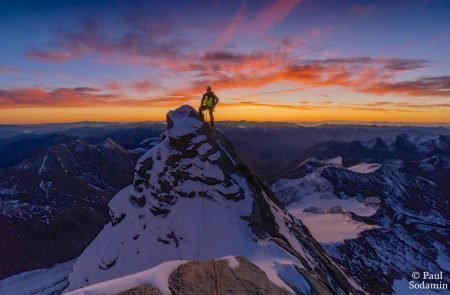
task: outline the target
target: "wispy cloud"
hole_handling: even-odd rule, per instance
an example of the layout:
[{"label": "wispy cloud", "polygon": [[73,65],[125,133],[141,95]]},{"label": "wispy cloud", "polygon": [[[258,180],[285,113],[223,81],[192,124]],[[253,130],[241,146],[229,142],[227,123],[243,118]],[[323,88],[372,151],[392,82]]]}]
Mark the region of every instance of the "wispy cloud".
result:
[{"label": "wispy cloud", "polygon": [[118,95],[104,92],[99,89],[87,87],[63,88],[59,88],[51,90],[47,90],[42,88],[35,87],[33,88],[5,89],[0,89],[0,109],[30,107],[99,107],[107,105],[112,106],[172,106],[186,102],[192,98],[188,96],[178,96],[174,94],[163,96],[148,98],[137,97],[139,98]]},{"label": "wispy cloud", "polygon": [[225,25],[218,35],[218,37],[213,45],[210,49],[210,51],[215,51],[220,49],[232,39],[237,33],[239,29],[245,20],[245,15],[247,10],[247,6],[244,0],[236,13]]},{"label": "wispy cloud", "polygon": [[401,102],[379,101],[375,101],[377,102],[370,102],[366,104],[366,106],[387,107],[391,107],[414,108],[421,109],[425,111],[430,108],[448,108],[450,107],[450,103],[425,103],[419,104],[421,103]]},{"label": "wispy cloud", "polygon": [[360,57],[353,57],[349,58],[333,58],[318,60],[306,60],[303,62],[309,64],[332,65],[353,65],[357,66],[372,65],[376,65],[381,66],[388,70],[397,71],[402,71],[419,69],[424,68],[429,65],[429,61],[425,59],[413,59],[391,58],[382,58]]},{"label": "wispy cloud", "polygon": [[340,103],[336,103],[332,101],[299,101],[298,104],[285,104],[267,103],[259,101],[248,100],[236,102],[226,103],[222,105],[228,107],[243,106],[266,107],[278,109],[295,110],[355,110],[370,111],[394,113],[397,112],[405,112],[409,113],[418,112],[425,112],[436,109],[450,109],[450,103],[433,104],[415,104],[404,102],[370,102],[366,104]]},{"label": "wispy cloud", "polygon": [[144,58],[174,57],[182,52],[183,48],[189,46],[190,41],[175,38],[166,40],[161,40],[162,35],[166,34],[166,30],[150,23],[123,17],[119,19],[118,23],[104,23],[101,18],[86,17],[74,28],[62,28],[57,33],[54,48],[42,49],[32,49],[24,55],[28,58],[41,61],[58,62],[63,62],[89,55],[97,56],[101,59],[108,58],[113,58],[127,63]]},{"label": "wispy cloud", "polygon": [[249,106],[262,107],[266,107],[278,109],[297,110],[311,110],[319,108],[319,106],[309,105],[304,105],[306,104],[301,105],[283,104],[266,103],[255,101],[240,101],[242,102],[228,103],[223,104],[228,107],[241,106]]},{"label": "wispy cloud", "polygon": [[156,88],[157,88],[161,87],[156,83],[149,81],[138,81],[134,82],[131,82],[131,88],[137,92],[142,94],[143,93],[147,93]]},{"label": "wispy cloud", "polygon": [[[55,108],[74,107],[134,107],[138,106],[145,107],[164,107],[171,108],[198,99],[194,92],[182,91],[174,91],[167,95],[150,97],[134,97],[111,93],[101,89],[89,87],[59,88],[51,90],[35,87],[34,88],[4,89],[0,89],[0,109],[34,108],[49,107]],[[300,110],[305,111],[309,110],[320,111],[330,110],[331,111],[342,110],[365,111],[391,113],[399,112],[410,113],[423,113],[435,110],[446,111],[450,110],[450,103],[445,102],[439,103],[424,103],[381,101],[375,101],[357,104],[355,103],[338,103],[334,101],[326,100],[302,100],[295,103],[279,103],[275,101],[264,101],[258,96],[248,96],[233,100],[221,102],[221,107],[234,107],[247,106],[289,110],[291,111]],[[154,85],[142,85],[145,89]],[[289,89],[295,91],[298,89]]]},{"label": "wispy cloud", "polygon": [[275,0],[272,4],[262,8],[260,11],[258,11],[255,17],[249,26],[249,29],[254,31],[265,32],[273,28],[276,24],[280,22],[302,1],[299,0]]},{"label": "wispy cloud", "polygon": [[194,88],[203,85],[213,83],[217,89],[250,88],[257,88],[280,82],[290,82],[297,83],[299,87],[295,88],[319,88],[335,86],[346,88],[356,92],[380,95],[389,94],[397,94],[405,96],[424,96],[449,97],[449,76],[431,77],[425,77],[421,79],[392,82],[398,80],[400,73],[426,68],[430,62],[423,59],[379,58],[361,57],[336,59],[312,60],[302,60],[293,64],[289,63],[289,59],[276,53],[241,54],[230,52],[215,52],[203,57],[210,62],[209,66],[205,66],[200,62],[196,64],[189,64],[185,70],[203,72],[199,77],[209,77],[192,84]]},{"label": "wispy cloud", "polygon": [[425,78],[407,81],[395,82],[383,82],[371,85],[367,87],[362,89],[362,91],[375,94],[398,94],[412,96],[433,96],[450,98],[450,76],[441,76],[437,77],[425,77]]},{"label": "wispy cloud", "polygon": [[[174,63],[199,57],[203,55],[207,58],[212,56],[218,52],[222,52],[236,35],[240,35],[244,32],[251,35],[257,32],[266,32],[282,21],[301,2],[298,0],[276,0],[268,4],[262,5],[253,16],[247,11],[247,1],[242,1],[234,15],[220,25],[216,24],[213,14],[203,15],[199,19],[202,24],[195,33],[189,32],[189,28],[194,22],[181,21],[178,14],[170,16],[153,15],[149,16],[148,6],[138,5],[133,9],[128,8],[117,14],[113,21],[102,14],[81,17],[76,24],[65,26],[57,30],[53,42],[44,46],[30,49],[24,56],[30,59],[46,62],[64,62],[88,56],[112,60],[116,63],[135,64],[154,66],[170,66]],[[194,48],[194,40],[199,41],[203,39],[197,36],[211,35],[210,28],[214,26],[217,31],[213,34],[214,42],[201,50]],[[199,16],[189,15],[182,15],[187,19]],[[189,35],[181,34],[187,31]]]},{"label": "wispy cloud", "polygon": [[397,112],[418,113],[425,113],[436,110],[450,110],[450,103],[429,103],[417,104],[405,102],[382,102],[371,102],[364,104],[350,104],[352,103],[344,104],[339,104],[335,105],[335,108],[344,109],[354,110],[359,111],[359,110],[368,111],[388,112],[393,113]]},{"label": "wispy cloud", "polygon": [[15,69],[10,67],[6,67],[0,66],[0,74],[6,74],[11,73],[16,71]]},{"label": "wispy cloud", "polygon": [[61,52],[55,51],[53,52],[49,51],[33,50],[26,53],[26,57],[33,60],[48,62],[63,62],[72,60],[76,58],[77,58],[77,56],[70,52]]}]

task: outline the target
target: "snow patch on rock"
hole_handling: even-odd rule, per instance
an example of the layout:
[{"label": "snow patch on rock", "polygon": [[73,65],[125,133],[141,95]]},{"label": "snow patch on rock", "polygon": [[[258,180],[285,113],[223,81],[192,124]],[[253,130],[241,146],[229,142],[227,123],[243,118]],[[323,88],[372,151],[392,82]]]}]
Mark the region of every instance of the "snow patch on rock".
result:
[{"label": "snow patch on rock", "polygon": [[130,275],[123,277],[91,285],[65,294],[70,295],[93,295],[116,294],[133,288],[139,286],[146,285],[154,287],[160,290],[164,294],[171,294],[169,288],[168,279],[171,273],[179,266],[188,261],[178,260],[168,261],[160,264],[150,269]]}]

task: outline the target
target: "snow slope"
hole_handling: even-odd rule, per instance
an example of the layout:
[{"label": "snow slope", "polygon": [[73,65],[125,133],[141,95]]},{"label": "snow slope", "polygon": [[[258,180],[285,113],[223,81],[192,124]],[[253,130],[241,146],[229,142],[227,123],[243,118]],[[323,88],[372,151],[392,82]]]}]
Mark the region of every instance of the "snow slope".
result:
[{"label": "snow slope", "polygon": [[342,167],[342,158],[339,157],[325,161],[321,161],[316,159],[308,159],[301,164],[310,173],[303,177],[291,179],[287,178],[283,178],[279,180],[272,185],[272,190],[286,205],[289,212],[302,221],[308,228],[316,240],[322,243],[340,243],[348,239],[353,239],[358,237],[363,231],[376,228],[376,226],[367,224],[354,220],[348,213],[350,212],[362,216],[370,216],[376,213],[379,201],[377,197],[373,197],[370,199],[358,199],[343,195],[337,196],[334,192],[333,185],[324,177],[321,174],[324,168],[329,167],[337,167],[360,173],[370,173],[375,171],[381,166],[378,164],[373,164],[369,165],[364,163],[347,168]]},{"label": "snow slope", "polygon": [[59,264],[47,269],[40,269],[26,272],[4,279],[0,281],[0,294],[17,295],[27,295],[31,294],[36,295],[43,295],[60,294],[68,284],[68,274],[72,271],[72,267],[76,260],[72,260],[67,262]]},{"label": "snow slope", "polygon": [[186,262],[182,260],[175,260],[162,263],[150,269],[137,273],[108,281],[102,282],[79,289],[71,292],[65,293],[65,295],[93,295],[116,294],[143,285],[148,285],[156,287],[164,294],[170,294],[168,282],[169,276],[177,267]]}]

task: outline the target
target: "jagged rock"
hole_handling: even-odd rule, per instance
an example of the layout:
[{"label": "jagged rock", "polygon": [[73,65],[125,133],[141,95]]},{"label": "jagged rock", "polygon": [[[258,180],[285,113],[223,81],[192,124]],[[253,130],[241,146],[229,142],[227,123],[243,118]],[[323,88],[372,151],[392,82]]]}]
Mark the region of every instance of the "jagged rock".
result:
[{"label": "jagged rock", "polygon": [[195,261],[189,262],[178,267],[169,277],[169,287],[173,295],[194,295],[198,294],[209,295],[215,295],[218,289],[220,294],[225,295],[229,294],[280,295],[286,295],[290,293],[278,287],[268,279],[267,275],[259,268],[242,257],[236,257],[237,265],[232,268],[227,260],[216,261],[215,264],[216,271],[214,271],[214,266],[212,261]]}]

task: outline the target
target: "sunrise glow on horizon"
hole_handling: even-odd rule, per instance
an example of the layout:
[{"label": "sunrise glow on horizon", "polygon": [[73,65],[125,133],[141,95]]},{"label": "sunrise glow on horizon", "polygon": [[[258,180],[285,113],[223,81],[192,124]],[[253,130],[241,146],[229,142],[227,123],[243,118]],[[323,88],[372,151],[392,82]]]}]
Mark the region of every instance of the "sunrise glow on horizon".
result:
[{"label": "sunrise glow on horizon", "polygon": [[450,124],[450,3],[446,1],[346,1],[276,0],[272,1],[173,1],[169,3],[154,1],[47,1],[32,3],[19,1],[3,5],[0,14],[0,35],[3,42],[0,51],[0,124],[41,123],[91,121],[120,122],[163,121],[167,112],[183,104],[189,104],[197,108],[206,85],[211,85],[220,99],[216,114],[217,121],[354,122],[381,122],[431,124]]}]

